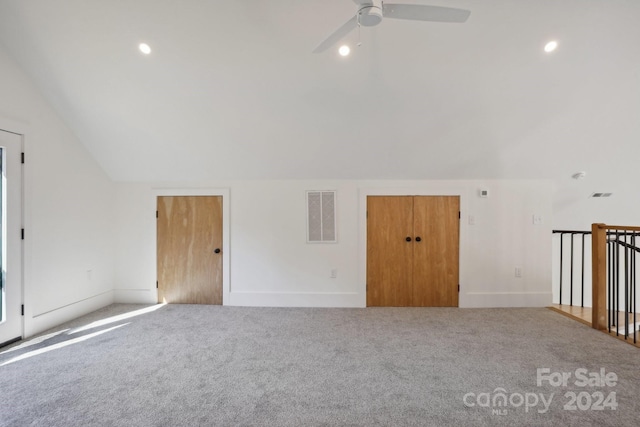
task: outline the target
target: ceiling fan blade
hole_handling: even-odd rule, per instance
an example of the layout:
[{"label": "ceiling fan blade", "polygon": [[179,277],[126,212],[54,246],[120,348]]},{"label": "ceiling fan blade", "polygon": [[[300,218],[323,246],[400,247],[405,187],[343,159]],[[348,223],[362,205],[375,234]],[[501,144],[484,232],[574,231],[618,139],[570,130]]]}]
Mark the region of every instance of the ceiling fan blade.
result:
[{"label": "ceiling fan blade", "polygon": [[468,10],[436,6],[426,5],[392,4],[383,4],[383,17],[388,18],[414,20],[439,22],[462,23],[467,20],[471,12]]},{"label": "ceiling fan blade", "polygon": [[323,52],[336,43],[345,36],[351,31],[357,27],[357,16],[354,16],[348,21],[340,27],[322,42],[313,50],[313,53],[319,53]]}]

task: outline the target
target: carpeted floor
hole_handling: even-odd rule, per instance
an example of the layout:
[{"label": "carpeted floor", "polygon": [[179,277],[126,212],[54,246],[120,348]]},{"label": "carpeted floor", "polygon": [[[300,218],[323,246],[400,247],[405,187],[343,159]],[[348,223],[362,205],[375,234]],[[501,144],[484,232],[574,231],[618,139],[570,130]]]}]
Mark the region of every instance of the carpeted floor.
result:
[{"label": "carpeted floor", "polygon": [[[175,305],[146,307],[116,304],[37,337],[0,350],[0,426],[436,426],[517,425],[640,426],[640,353],[638,349],[546,309],[369,308],[365,309],[263,308]],[[538,385],[537,369],[546,369],[548,373]],[[564,373],[567,384],[552,383]],[[581,385],[583,375],[593,383]],[[599,377],[603,368],[606,381]]]}]

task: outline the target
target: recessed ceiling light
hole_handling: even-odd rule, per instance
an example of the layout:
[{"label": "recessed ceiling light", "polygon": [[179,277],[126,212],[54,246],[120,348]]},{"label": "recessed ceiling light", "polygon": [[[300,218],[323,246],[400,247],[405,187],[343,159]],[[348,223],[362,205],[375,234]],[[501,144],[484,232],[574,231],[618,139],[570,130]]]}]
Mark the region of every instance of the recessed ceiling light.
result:
[{"label": "recessed ceiling light", "polygon": [[143,54],[147,55],[151,53],[151,49],[149,45],[145,43],[140,43],[139,45],[139,49]]},{"label": "recessed ceiling light", "polygon": [[544,47],[544,51],[548,53],[552,52],[557,48],[558,44],[556,41],[549,41]]},{"label": "recessed ceiling light", "polygon": [[344,45],[339,48],[339,54],[342,56],[347,56],[350,54],[350,50],[349,46],[345,45]]}]

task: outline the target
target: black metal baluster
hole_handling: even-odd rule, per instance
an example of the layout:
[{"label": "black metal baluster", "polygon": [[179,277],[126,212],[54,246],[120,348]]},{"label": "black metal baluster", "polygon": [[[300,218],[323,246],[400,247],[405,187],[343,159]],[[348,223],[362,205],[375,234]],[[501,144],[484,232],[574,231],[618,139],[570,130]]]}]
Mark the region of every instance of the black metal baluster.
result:
[{"label": "black metal baluster", "polygon": [[582,245],[581,266],[581,307],[584,308],[584,280],[585,258],[585,233],[582,233]]},{"label": "black metal baluster", "polygon": [[613,324],[616,328],[616,336],[620,334],[618,328],[618,302],[618,292],[620,284],[619,276],[620,276],[618,269],[620,264],[619,263],[619,255],[620,249],[618,245],[618,240],[619,234],[616,230],[615,237],[614,243],[615,242],[613,254],[613,298],[614,296],[613,305]]},{"label": "black metal baluster", "polygon": [[628,314],[629,310],[629,275],[628,254],[627,237],[627,232],[625,229],[624,234],[624,269],[625,273],[624,282],[625,285],[624,290],[624,296],[625,302],[624,307],[625,329],[625,341],[628,336],[628,324],[629,318]]},{"label": "black metal baluster", "polygon": [[633,319],[633,336],[634,344],[637,343],[637,331],[636,306],[637,302],[636,301],[637,297],[636,292],[636,263],[637,249],[635,241],[635,237],[636,233],[632,234],[631,242],[633,251],[632,252],[632,274],[631,278],[632,282],[632,295]]},{"label": "black metal baluster", "polygon": [[612,321],[613,305],[613,270],[612,266],[613,258],[613,244],[607,236],[607,263],[606,263],[608,271],[607,272],[607,277],[608,299],[607,303],[608,311],[608,331],[611,332]]},{"label": "black metal baluster", "polygon": [[562,305],[562,299],[563,277],[563,239],[564,233],[560,233],[560,274],[559,295],[559,304]]},{"label": "black metal baluster", "polygon": [[570,249],[571,251],[570,262],[570,306],[573,306],[573,281],[574,259],[574,233],[571,233],[570,238],[571,236],[571,240]]}]

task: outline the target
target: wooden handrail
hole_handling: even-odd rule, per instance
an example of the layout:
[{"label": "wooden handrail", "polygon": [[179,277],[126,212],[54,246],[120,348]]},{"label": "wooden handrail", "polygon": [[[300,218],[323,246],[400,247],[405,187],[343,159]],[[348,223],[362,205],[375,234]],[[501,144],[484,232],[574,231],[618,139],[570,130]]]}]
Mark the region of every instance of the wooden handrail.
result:
[{"label": "wooden handrail", "polygon": [[604,330],[608,328],[607,322],[606,291],[606,255],[607,229],[611,228],[604,224],[597,224],[592,224],[592,328],[600,330]]},{"label": "wooden handrail", "polygon": [[616,226],[603,224],[597,223],[599,224],[592,224],[592,232],[593,230],[593,226],[597,226],[600,228],[608,230],[618,230],[635,231],[639,231],[640,233],[640,226]]}]

